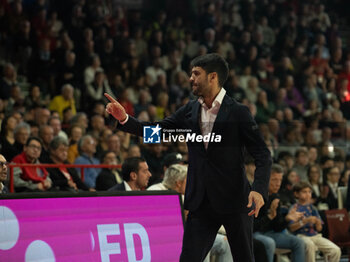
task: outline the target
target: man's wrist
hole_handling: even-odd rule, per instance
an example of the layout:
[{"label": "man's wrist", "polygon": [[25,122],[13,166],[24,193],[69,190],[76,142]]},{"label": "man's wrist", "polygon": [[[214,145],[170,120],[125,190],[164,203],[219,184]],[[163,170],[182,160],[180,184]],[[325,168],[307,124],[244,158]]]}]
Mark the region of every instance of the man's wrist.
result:
[{"label": "man's wrist", "polygon": [[122,121],[119,121],[119,123],[123,125],[127,122],[129,118],[128,114],[126,114],[126,118]]}]

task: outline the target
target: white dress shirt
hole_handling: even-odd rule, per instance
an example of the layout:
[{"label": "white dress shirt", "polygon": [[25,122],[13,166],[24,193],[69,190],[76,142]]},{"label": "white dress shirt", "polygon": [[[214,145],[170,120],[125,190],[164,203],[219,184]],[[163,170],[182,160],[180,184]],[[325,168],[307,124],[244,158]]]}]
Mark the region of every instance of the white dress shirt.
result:
[{"label": "white dress shirt", "polygon": [[338,183],[334,183],[328,182],[328,184],[330,188],[331,189],[333,194],[335,197],[336,198],[338,198],[337,190],[338,186]]},{"label": "white dress shirt", "polygon": [[[226,89],[222,88],[218,94],[212,103],[212,104],[211,108],[208,108],[204,101],[202,97],[199,97],[198,100],[201,104],[201,117],[200,126],[203,137],[204,136],[212,132],[213,126],[222,103],[224,97],[226,93]],[[208,146],[208,142],[203,142],[206,150]]]},{"label": "white dress shirt", "polygon": [[132,191],[131,187],[129,185],[126,181],[123,181],[125,187],[125,191]]}]

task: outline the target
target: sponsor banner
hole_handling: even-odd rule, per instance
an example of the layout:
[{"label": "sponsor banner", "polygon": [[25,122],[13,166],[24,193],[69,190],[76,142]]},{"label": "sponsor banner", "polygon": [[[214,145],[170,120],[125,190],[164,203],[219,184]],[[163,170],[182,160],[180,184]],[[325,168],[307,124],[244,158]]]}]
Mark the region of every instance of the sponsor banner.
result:
[{"label": "sponsor banner", "polygon": [[44,198],[16,199],[0,199],[0,261],[60,261],[64,262],[79,261],[178,261],[181,251],[183,224],[180,199],[178,195],[139,195],[135,196],[107,196]]}]

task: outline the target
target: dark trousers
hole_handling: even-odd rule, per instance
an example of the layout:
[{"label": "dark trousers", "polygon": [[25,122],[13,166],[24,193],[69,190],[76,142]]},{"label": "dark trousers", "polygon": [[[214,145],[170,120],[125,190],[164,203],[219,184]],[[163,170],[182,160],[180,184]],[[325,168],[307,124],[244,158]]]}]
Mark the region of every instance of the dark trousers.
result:
[{"label": "dark trousers", "polygon": [[203,261],[213,245],[216,235],[222,224],[225,228],[234,262],[254,262],[253,247],[253,217],[249,217],[247,213],[241,213],[219,214],[211,207],[207,198],[202,204],[199,209],[194,212],[189,212],[185,225],[184,231],[182,252],[180,258],[180,262],[199,262]]}]

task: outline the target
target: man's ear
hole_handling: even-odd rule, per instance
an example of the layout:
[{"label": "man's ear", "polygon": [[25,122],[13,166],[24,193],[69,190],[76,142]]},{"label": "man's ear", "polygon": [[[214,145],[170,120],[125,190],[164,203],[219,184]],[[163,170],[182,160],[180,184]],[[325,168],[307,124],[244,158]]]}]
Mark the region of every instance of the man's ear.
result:
[{"label": "man's ear", "polygon": [[176,187],[179,188],[181,187],[181,181],[179,180],[178,179],[175,183]]},{"label": "man's ear", "polygon": [[212,72],[210,76],[210,81],[215,81],[213,82],[217,81],[218,86],[219,85],[218,74],[216,72]]},{"label": "man's ear", "polygon": [[130,175],[130,180],[132,181],[136,181],[137,177],[137,176],[136,172],[131,172]]},{"label": "man's ear", "polygon": [[293,192],[294,197],[297,199],[298,199],[298,192]]}]

